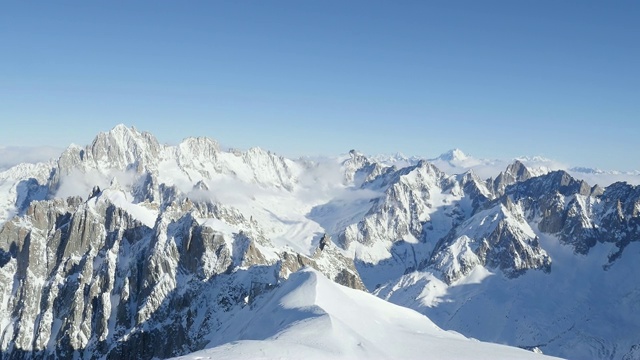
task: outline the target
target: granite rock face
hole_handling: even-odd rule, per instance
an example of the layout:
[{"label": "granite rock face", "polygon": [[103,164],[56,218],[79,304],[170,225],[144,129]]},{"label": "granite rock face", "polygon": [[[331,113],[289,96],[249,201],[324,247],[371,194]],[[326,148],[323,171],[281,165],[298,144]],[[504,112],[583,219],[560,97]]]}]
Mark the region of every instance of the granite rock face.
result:
[{"label": "granite rock face", "polygon": [[83,358],[163,358],[202,348],[204,336],[216,331],[225,312],[247,304],[246,296],[257,296],[273,287],[291,273],[305,266],[312,266],[340,283],[364,290],[352,260],[345,258],[328,243],[312,257],[286,252],[270,258],[260,252],[259,235],[247,233],[233,239],[199,223],[195,218],[211,216],[217,209],[210,204],[197,204],[186,201],[173,203],[157,219],[153,228],[146,226],[103,197],[97,196],[85,202],[74,199],[33,202],[24,216],[7,222],[0,231],[1,269],[0,313],[5,323],[0,339],[6,358],[68,358],[76,356]]},{"label": "granite rock face", "polygon": [[[338,282],[355,288],[364,289],[353,260],[344,256],[326,236],[321,248],[306,254],[275,247],[258,222],[232,206],[220,203],[207,194],[211,187],[203,180],[222,176],[241,177],[238,184],[251,183],[290,192],[296,181],[297,164],[257,148],[246,152],[223,153],[214,141],[204,138],[187,139],[177,147],[161,146],[151,134],[119,126],[109,132],[99,134],[89,147],[72,146],[64,152],[48,173],[23,171],[18,177],[11,173],[7,177],[17,177],[13,217],[1,223],[0,234],[0,359],[130,358],[145,359],[171,357],[200,349],[208,343],[208,337],[231,320],[234,309],[251,305],[252,299],[268,292],[293,272],[305,266],[311,266]],[[162,168],[168,163],[179,178],[194,185],[186,187],[167,180]],[[81,196],[61,197],[61,193],[76,191]]]},{"label": "granite rock face", "polygon": [[440,242],[430,258],[423,263],[422,269],[432,269],[441,274],[444,281],[450,283],[468,274],[477,266],[484,266],[491,269],[499,269],[508,277],[516,277],[528,270],[542,270],[546,272],[551,271],[551,259],[545,251],[541,248],[537,237],[526,221],[521,207],[506,198],[504,203],[499,203],[494,207],[481,211],[459,226]]},{"label": "granite rock face", "polygon": [[495,194],[499,195],[503,194],[508,186],[513,184],[527,180],[533,177],[529,171],[524,164],[517,160],[514,163],[510,164],[504,172],[502,172],[492,181],[490,183],[492,189]]},{"label": "granite rock face", "polygon": [[[623,250],[631,241],[640,241],[638,202],[640,198],[638,187],[620,183],[613,184],[605,189],[590,186],[583,181],[576,180],[564,171],[558,171],[514,183],[504,188],[504,194],[494,193],[492,201],[484,201],[482,207],[472,217],[441,240],[430,259],[424,262],[422,268],[431,267],[441,272],[445,281],[450,283],[467,274],[477,265],[498,269],[510,277],[518,276],[528,269],[537,269],[547,272],[552,271],[552,260],[538,242],[538,232],[555,236],[563,243],[571,246],[577,255],[585,255],[599,242],[614,242],[619,250],[611,254],[608,263],[603,265],[605,269],[621,256]],[[451,249],[462,249],[454,255]]]}]

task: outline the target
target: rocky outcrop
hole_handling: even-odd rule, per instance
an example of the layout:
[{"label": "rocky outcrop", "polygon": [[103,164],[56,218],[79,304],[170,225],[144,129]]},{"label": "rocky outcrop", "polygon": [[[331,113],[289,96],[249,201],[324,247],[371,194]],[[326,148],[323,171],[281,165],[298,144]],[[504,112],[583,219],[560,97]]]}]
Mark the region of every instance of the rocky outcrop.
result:
[{"label": "rocky outcrop", "polygon": [[443,280],[450,284],[454,281],[468,274],[477,266],[484,266],[491,269],[498,269],[508,277],[516,277],[528,270],[541,270],[547,272],[551,271],[551,259],[545,251],[541,248],[537,237],[524,218],[521,207],[510,202],[508,198],[506,202],[494,208],[480,212],[454,230],[438,244],[431,257],[421,265],[421,269],[431,269],[441,274]]},{"label": "rocky outcrop", "polygon": [[363,283],[352,259],[345,257],[335,246],[329,237],[325,234],[321,239],[318,247],[311,258],[300,254],[292,254],[288,252],[281,253],[281,259],[279,263],[279,277],[284,278],[304,267],[310,267],[319,271],[329,278],[338,283],[356,289],[366,291],[366,288]]},{"label": "rocky outcrop", "polygon": [[494,193],[499,196],[503,194],[507,186],[520,182],[525,181],[533,177],[525,165],[521,161],[516,160],[515,162],[509,165],[505,171],[500,173],[494,180],[490,180],[490,184]]},{"label": "rocky outcrop", "polygon": [[[0,358],[163,358],[197,350],[230,320],[234,309],[252,305],[257,297],[264,296],[292,273],[304,267],[313,267],[334,281],[358,289],[371,290],[416,271],[428,273],[441,284],[452,284],[480,267],[513,280],[530,271],[537,277],[553,271],[554,263],[541,241],[556,238],[579,256],[587,256],[597,244],[604,243],[612,249],[602,268],[609,271],[626,254],[625,249],[640,238],[640,188],[621,183],[604,188],[592,187],[561,170],[536,176],[517,160],[494,180],[483,180],[471,171],[450,177],[428,161],[413,161],[403,169],[380,164],[353,150],[346,159],[321,166],[312,162],[295,162],[257,148],[246,151],[223,151],[213,139],[190,137],[177,146],[163,146],[150,134],[120,126],[99,135],[89,147],[70,146],[55,163],[16,167],[0,174],[0,185],[9,190],[0,212]],[[322,171],[337,171],[328,178],[336,184],[318,184]],[[280,216],[279,209],[293,205],[298,217]],[[464,161],[460,153],[452,152],[450,161]],[[283,206],[280,195],[298,199]],[[323,190],[313,193],[316,184]]]},{"label": "rocky outcrop", "polygon": [[417,239],[421,237],[423,227],[430,219],[428,211],[438,205],[433,203],[432,197],[446,186],[447,177],[430,163],[422,161],[418,165],[389,173],[366,186],[383,188],[385,196],[379,199],[360,222],[348,226],[340,236],[341,242],[346,249],[354,242],[370,245],[378,241],[394,241],[401,240],[409,236]]},{"label": "rocky outcrop", "polygon": [[[557,235],[561,241],[572,246],[577,254],[586,254],[598,242],[615,242],[621,250],[630,242],[640,240],[637,224],[639,220],[637,205],[640,196],[638,188],[624,183],[616,183],[604,189],[597,186],[591,187],[585,182],[574,179],[564,171],[556,171],[509,187],[506,192],[509,197],[526,209],[527,217],[530,222],[536,223],[541,232]],[[612,254],[611,261],[614,261],[620,255]]]},{"label": "rocky outcrop", "polygon": [[[509,277],[517,276],[529,269],[551,270],[551,259],[541,247],[533,229],[557,236],[562,242],[571,246],[577,254],[586,254],[598,242],[614,242],[619,250],[609,255],[609,262],[603,265],[605,269],[621,256],[623,249],[632,241],[638,241],[640,237],[638,230],[639,196],[637,187],[624,184],[614,184],[604,190],[598,187],[591,187],[583,181],[576,180],[564,171],[556,171],[545,175],[514,183],[504,188],[504,194],[492,201],[484,199],[482,207],[489,209],[480,212],[453,231],[437,245],[429,261],[423,261],[422,269],[431,268],[442,273],[443,279],[449,283],[467,274],[476,266],[480,265],[500,270]],[[526,174],[518,165],[505,173]],[[490,227],[479,225],[490,223]]]},{"label": "rocky outcrop", "polygon": [[204,337],[222,326],[219,319],[234,308],[245,306],[251,298],[263,294],[292,272],[303,266],[313,266],[343,284],[364,289],[352,262],[333,249],[330,240],[311,258],[298,254],[285,252],[274,259],[264,255],[260,249],[260,233],[238,233],[233,239],[197,222],[197,216],[217,217],[231,223],[252,223],[231,211],[215,204],[193,202],[189,200],[175,201],[165,208],[151,228],[138,221],[126,211],[113,204],[106,195],[98,194],[86,202],[78,198],[33,202],[23,217],[15,218],[0,230],[0,280],[3,285],[0,291],[0,315],[4,320],[0,334],[3,358],[13,359],[86,357],[129,358],[149,359],[155,357],[168,357],[199,349],[207,343]]}]

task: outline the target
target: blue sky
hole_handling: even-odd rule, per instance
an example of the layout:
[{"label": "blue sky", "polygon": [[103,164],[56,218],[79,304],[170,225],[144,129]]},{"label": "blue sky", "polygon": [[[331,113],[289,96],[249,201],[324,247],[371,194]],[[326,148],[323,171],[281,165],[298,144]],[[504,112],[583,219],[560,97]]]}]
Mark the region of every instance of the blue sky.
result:
[{"label": "blue sky", "polygon": [[243,148],[259,146],[287,156],[339,154],[354,148],[369,154],[402,152],[431,158],[455,146],[479,158],[510,158],[523,155],[543,155],[569,164],[623,170],[640,169],[640,157],[637,153],[640,126],[640,1],[567,1],[220,1],[4,2],[0,14],[0,146],[88,144],[97,133],[122,123],[152,132],[164,143],[176,143],[186,136],[209,136],[228,146]]}]

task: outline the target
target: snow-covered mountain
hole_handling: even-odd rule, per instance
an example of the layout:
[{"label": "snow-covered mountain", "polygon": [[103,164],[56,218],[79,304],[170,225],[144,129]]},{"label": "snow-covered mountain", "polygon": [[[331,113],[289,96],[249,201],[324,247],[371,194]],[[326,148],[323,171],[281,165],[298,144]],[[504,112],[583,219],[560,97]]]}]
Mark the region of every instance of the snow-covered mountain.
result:
[{"label": "snow-covered mountain", "polygon": [[[0,173],[0,349],[2,358],[166,358],[217,346],[209,354],[233,357],[261,346],[271,349],[287,342],[310,347],[304,324],[281,323],[260,331],[250,324],[239,330],[234,319],[269,318],[271,312],[324,322],[346,316],[340,309],[324,303],[324,292],[360,297],[368,304],[381,303],[328,284],[323,277],[427,314],[440,327],[479,339],[570,358],[633,358],[640,347],[639,285],[634,284],[640,236],[640,187],[623,183],[594,187],[565,171],[531,166],[526,158],[505,165],[500,173],[482,177],[476,170],[487,164],[456,150],[430,161],[396,155],[390,158],[368,157],[354,150],[335,158],[290,160],[255,147],[246,151],[224,150],[210,138],[189,138],[174,147],[161,144],[150,134],[120,125],[96,137],[90,146],[69,146],[55,162],[18,165]],[[336,344],[330,355],[397,357],[403,349],[351,348],[352,342]],[[328,329],[322,342],[337,336],[368,344],[374,334],[351,323]],[[271,300],[309,292],[321,295],[274,310]],[[381,322],[391,329],[402,328],[402,322]],[[231,345],[224,342],[241,340],[266,340]],[[307,266],[322,274],[296,272]],[[419,317],[414,326],[426,326],[428,319]],[[324,356],[327,352],[311,350],[309,356]],[[434,344],[438,330],[424,344]]]},{"label": "snow-covered mountain", "polygon": [[304,269],[294,274],[272,293],[259,297],[253,303],[234,314],[234,319],[220,336],[212,336],[210,348],[176,359],[255,359],[259,358],[276,359],[419,359],[428,354],[429,358],[446,359],[543,359],[547,358],[526,350],[472,340],[454,332],[448,332],[439,328],[426,317],[412,310],[386,302],[369,294],[335,284],[313,269]]},{"label": "snow-covered mountain", "polygon": [[[626,182],[633,185],[640,185],[640,171],[634,171],[630,172],[610,171],[584,167],[573,167],[554,160],[539,156],[524,156],[509,160],[501,159],[487,159],[477,158],[470,155],[466,154],[459,149],[453,149],[444,153],[437,157],[427,160],[443,171],[449,174],[461,174],[471,170],[482,178],[495,177],[514,161],[518,161],[526,166],[530,172],[536,176],[542,175],[554,171],[561,170],[565,171],[575,178],[583,180],[595,185],[606,186],[616,182]],[[415,163],[418,161],[415,157],[407,158]],[[382,159],[386,159],[384,156],[378,156]]]},{"label": "snow-covered mountain", "polygon": [[638,284],[630,275],[640,273],[637,259],[640,254],[640,188],[622,183],[616,183],[604,189],[588,186],[585,182],[576,180],[565,172],[559,171],[513,183],[506,187],[503,195],[495,198],[441,239],[429,258],[417,269],[375,290],[377,295],[396,303],[416,309],[429,316],[439,325],[485,341],[506,343],[525,348],[539,348],[546,353],[571,358],[634,358],[639,344],[640,320],[637,310],[640,291]]}]

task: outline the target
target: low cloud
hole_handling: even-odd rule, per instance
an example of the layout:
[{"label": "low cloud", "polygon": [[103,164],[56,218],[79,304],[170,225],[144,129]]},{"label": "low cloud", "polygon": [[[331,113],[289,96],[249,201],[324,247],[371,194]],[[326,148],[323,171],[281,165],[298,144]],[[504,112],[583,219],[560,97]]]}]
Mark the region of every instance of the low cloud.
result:
[{"label": "low cloud", "polygon": [[605,187],[612,184],[616,182],[626,182],[631,185],[640,185],[640,174],[632,173],[599,173],[593,174],[576,171],[569,170],[568,172],[574,177],[586,181],[590,186],[598,185],[602,187]]},{"label": "low cloud", "polygon": [[64,198],[72,196],[79,196],[85,199],[90,195],[94,186],[98,186],[102,189],[110,188],[114,181],[118,183],[113,185],[125,189],[130,189],[136,181],[138,181],[139,175],[132,170],[128,171],[113,170],[106,174],[93,170],[87,172],[83,172],[78,170],[74,170],[69,174],[62,177],[57,191],[54,197]]},{"label": "low cloud", "polygon": [[561,170],[567,171],[572,177],[586,181],[590,186],[597,185],[605,187],[613,183],[622,181],[634,185],[640,185],[640,172],[626,172],[604,171],[586,168],[572,168],[569,164],[546,158],[537,156],[535,157],[521,157],[511,160],[497,160],[477,159],[470,157],[462,161],[448,161],[440,159],[434,159],[430,160],[434,165],[442,171],[448,174],[460,174],[465,172],[471,170],[482,179],[494,178],[504,171],[512,163],[517,160],[523,163],[535,176],[545,174],[552,171]]},{"label": "low cloud", "polygon": [[29,147],[14,146],[10,147],[0,147],[0,172],[21,163],[34,163],[45,162],[59,157],[63,150],[62,148],[47,146]]},{"label": "low cloud", "polygon": [[207,185],[208,189],[191,189],[187,191],[185,189],[181,189],[190,199],[198,201],[211,201],[234,206],[246,204],[254,200],[258,197],[272,196],[276,197],[281,196],[285,196],[289,193],[284,190],[265,187],[254,183],[246,183],[239,179],[231,177],[206,180],[202,181]]}]

